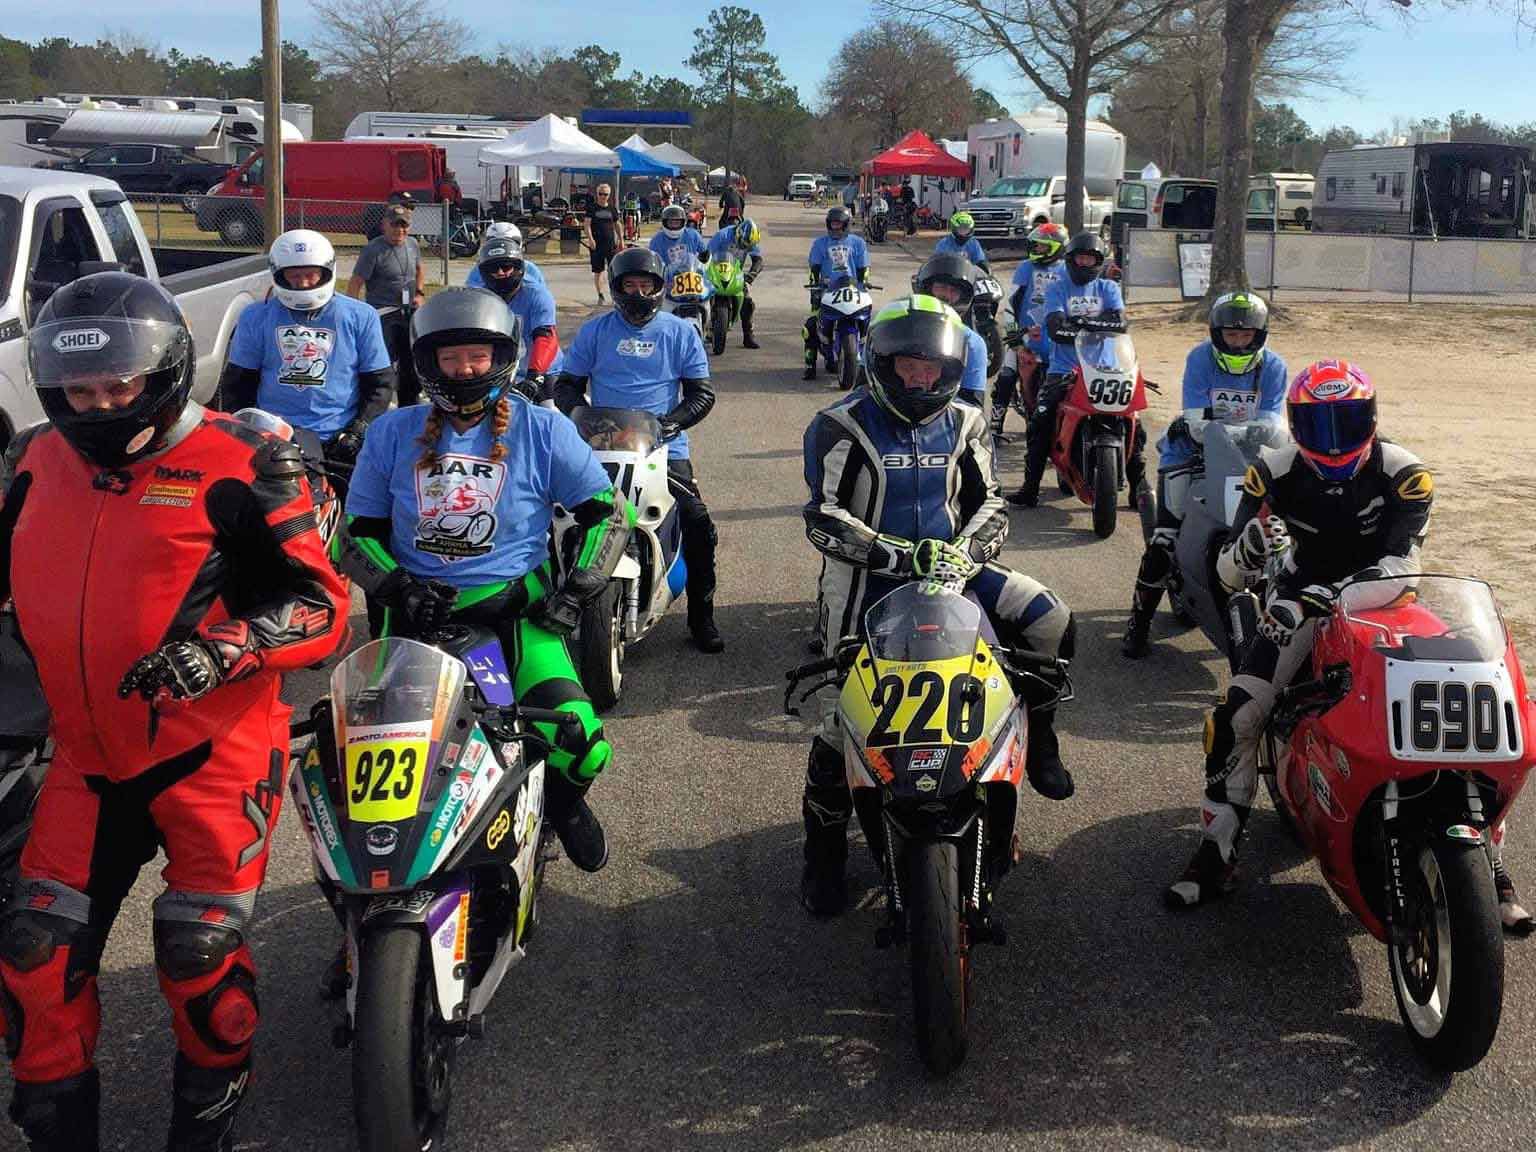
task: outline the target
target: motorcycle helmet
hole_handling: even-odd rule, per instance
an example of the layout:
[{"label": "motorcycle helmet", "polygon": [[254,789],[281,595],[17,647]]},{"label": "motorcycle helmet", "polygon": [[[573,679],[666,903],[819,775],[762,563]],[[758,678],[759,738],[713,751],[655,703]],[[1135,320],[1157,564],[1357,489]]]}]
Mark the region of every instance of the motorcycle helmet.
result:
[{"label": "motorcycle helmet", "polygon": [[[647,248],[629,248],[615,255],[608,265],[608,281],[610,292],[618,309],[627,321],[636,326],[643,326],[655,316],[660,306],[665,282],[665,271],[659,256]],[[627,293],[620,289],[624,278],[636,275],[645,275],[654,283],[649,293]]]},{"label": "motorcycle helmet", "polygon": [[[1246,374],[1260,361],[1267,338],[1269,317],[1267,306],[1261,298],[1244,292],[1235,292],[1222,295],[1213,303],[1209,318],[1210,340],[1217,365],[1224,372],[1236,375]],[[1224,335],[1226,330],[1250,330],[1253,334],[1252,342],[1241,348],[1230,346]]]},{"label": "motorcycle helmet", "polygon": [[[325,307],[333,297],[335,288],[335,251],[330,241],[320,233],[306,228],[286,231],[275,239],[269,253],[269,265],[271,269],[275,296],[284,306],[296,311],[317,311]],[[287,278],[288,269],[314,267],[321,269],[322,277],[317,286],[307,289],[290,288]]]},{"label": "motorcycle helmet", "polygon": [[1053,222],[1046,222],[1036,226],[1027,236],[1027,257],[1031,264],[1042,267],[1048,266],[1059,259],[1068,241],[1068,234],[1063,227]]},{"label": "motorcycle helmet", "polygon": [[748,253],[761,242],[761,231],[754,221],[749,218],[744,218],[735,227],[735,245]]},{"label": "motorcycle helmet", "polygon": [[975,268],[963,253],[951,252],[931,256],[920,268],[911,281],[914,293],[941,298],[933,289],[939,285],[949,286],[957,294],[957,299],[947,302],[968,324],[975,293]]},{"label": "motorcycle helmet", "polygon": [[495,238],[506,239],[514,241],[521,245],[523,244],[523,237],[519,228],[514,223],[503,221],[499,221],[488,224],[483,233],[482,242]]},{"label": "motorcycle helmet", "polygon": [[[1062,258],[1069,277],[1074,284],[1081,286],[1089,283],[1098,278],[1107,257],[1107,250],[1102,240],[1096,232],[1085,231],[1072,238],[1063,251]],[[1075,257],[1080,254],[1091,254],[1095,260],[1090,267],[1078,267]]]},{"label": "motorcycle helmet", "polygon": [[687,212],[680,204],[668,205],[661,213],[660,218],[661,227],[667,232],[676,234],[683,231],[687,225]]},{"label": "motorcycle helmet", "polygon": [[[107,272],[84,277],[61,287],[44,303],[26,337],[29,374],[46,415],[73,449],[100,469],[120,468],[159,448],[188,402],[196,364],[192,337],[179,305],[161,285],[125,272]],[[70,401],[71,389],[108,387],[113,405],[77,411]],[[131,396],[135,378],[143,377],[142,390],[119,406],[116,395]]]},{"label": "motorcycle helmet", "polygon": [[974,219],[969,212],[962,211],[954,213],[950,218],[949,223],[950,234],[958,245],[963,246],[970,240],[973,234],[975,224]]},{"label": "motorcycle helmet", "polygon": [[[965,326],[954,309],[931,296],[918,294],[889,303],[876,314],[870,324],[866,358],[870,389],[876,401],[901,421],[914,426],[927,423],[943,412],[958,393],[965,369],[968,340]],[[909,383],[898,368],[897,358],[916,358],[937,366],[937,372],[917,383]]]},{"label": "motorcycle helmet", "polygon": [[1374,386],[1368,375],[1345,360],[1323,360],[1308,366],[1293,379],[1287,392],[1286,407],[1291,434],[1303,459],[1324,480],[1340,482],[1354,478],[1370,456],[1376,440],[1377,410]]},{"label": "motorcycle helmet", "polygon": [[518,291],[523,281],[525,270],[525,261],[522,240],[503,236],[487,236],[481,245],[476,262],[486,288],[504,300],[510,300]]},{"label": "motorcycle helmet", "polygon": [[[412,318],[410,332],[412,359],[423,390],[436,408],[449,415],[478,422],[498,403],[511,385],[520,355],[521,321],[494,293],[478,288],[460,287],[441,290],[418,309]],[[490,344],[493,356],[491,371],[471,378],[450,377],[440,369],[437,356],[439,348],[467,344]]]},{"label": "motorcycle helmet", "polygon": [[839,205],[833,207],[826,213],[825,224],[827,234],[839,238],[847,234],[851,226],[851,213],[844,207]]}]

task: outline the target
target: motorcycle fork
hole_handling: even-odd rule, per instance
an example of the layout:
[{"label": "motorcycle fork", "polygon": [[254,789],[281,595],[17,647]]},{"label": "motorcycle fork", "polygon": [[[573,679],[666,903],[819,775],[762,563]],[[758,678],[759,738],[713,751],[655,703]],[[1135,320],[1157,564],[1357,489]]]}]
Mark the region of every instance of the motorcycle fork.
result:
[{"label": "motorcycle fork", "polygon": [[1389,941],[1396,947],[1406,945],[1406,927],[1410,922],[1407,893],[1403,871],[1404,838],[1400,810],[1400,791],[1397,779],[1389,779],[1386,784],[1382,800],[1382,815],[1381,830],[1384,871],[1385,900],[1384,904],[1386,924]]}]

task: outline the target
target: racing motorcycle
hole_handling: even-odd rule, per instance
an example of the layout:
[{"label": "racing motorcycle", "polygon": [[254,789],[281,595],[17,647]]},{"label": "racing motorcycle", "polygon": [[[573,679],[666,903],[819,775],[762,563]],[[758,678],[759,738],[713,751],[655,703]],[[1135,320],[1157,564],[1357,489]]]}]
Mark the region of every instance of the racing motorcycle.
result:
[{"label": "racing motorcycle", "polygon": [[687,320],[694,326],[702,342],[704,342],[710,300],[713,294],[713,282],[706,273],[706,266],[699,261],[697,255],[690,253],[686,260],[674,263],[666,269],[666,284],[662,308]]},{"label": "racing motorcycle", "polygon": [[866,222],[866,228],[870,241],[881,244],[885,241],[889,224],[889,218],[890,210],[888,202],[885,197],[876,194],[871,201]]},{"label": "racing motorcycle", "polygon": [[845,391],[852,389],[857,383],[872,310],[873,299],[869,289],[872,285],[861,286],[853,275],[839,274],[818,290],[812,286],[813,303],[818,313],[818,332],[821,355],[829,371],[837,376],[840,388]]},{"label": "racing motorcycle", "polygon": [[[667,447],[655,416],[646,412],[604,407],[580,407],[572,412],[572,419],[613,482],[635,510],[637,518],[625,552],[603,592],[583,608],[574,650],[581,681],[594,707],[601,711],[614,705],[621,695],[626,648],[649,632],[686,587],[686,568],[682,553],[682,523],[668,484]],[[582,535],[570,513],[557,506],[554,523],[559,554],[568,567]]]},{"label": "racing motorcycle", "polygon": [[1345,586],[1331,614],[1320,622],[1306,678],[1281,692],[1260,745],[1260,767],[1277,809],[1303,845],[1316,855],[1327,883],[1371,934],[1386,945],[1395,1000],[1412,1045],[1426,1062],[1443,1071],[1462,1071],[1480,1062],[1495,1040],[1503,1003],[1504,948],[1490,853],[1490,836],[1519,794],[1532,766],[1536,715],[1516,651],[1491,591],[1484,582],[1449,575],[1357,580]]},{"label": "racing motorcycle", "polygon": [[[1147,407],[1145,382],[1139,370],[1134,345],[1125,333],[1081,328],[1074,339],[1079,363],[1075,376],[1057,410],[1056,428],[1049,455],[1062,487],[1093,508],[1093,530],[1100,539],[1114,534],[1117,517],[1117,494],[1126,483],[1125,466],[1136,442],[1138,414]],[[1078,324],[1091,324],[1092,320],[1078,320]]]},{"label": "racing motorcycle", "polygon": [[717,356],[725,350],[728,334],[738,320],[746,291],[743,266],[727,255],[712,259],[704,268],[711,290],[710,311],[711,351]]},{"label": "racing motorcycle", "polygon": [[34,806],[52,756],[52,744],[49,738],[49,711],[32,657],[20,640],[13,616],[8,613],[0,618],[0,699],[5,704],[0,721],[0,910],[7,904],[18,876],[21,853],[31,829]]},{"label": "racing motorcycle", "polygon": [[359,1142],[364,1152],[413,1152],[437,1146],[447,1120],[455,1051],[466,1037],[483,1035],[485,1011],[509,969],[521,959],[538,918],[539,889],[548,858],[544,820],[545,742],[528,727],[535,722],[569,726],[569,714],[517,706],[500,643],[491,630],[452,625],[427,642],[395,637],[374,640],[344,659],[331,675],[330,692],[292,732],[302,738],[288,783],[312,846],[318,880],[344,925],[346,962],[345,1017],[336,1037],[353,1048],[352,1095]]},{"label": "racing motorcycle", "polygon": [[1004,300],[1003,287],[988,273],[979,273],[976,279],[972,307],[972,326],[984,339],[988,352],[987,375],[989,379],[996,376],[1003,364],[1004,348],[1003,336],[998,321],[998,312]]},{"label": "racing motorcycle", "polygon": [[877,945],[905,944],[913,985],[916,1043],[923,1062],[934,1074],[948,1074],[965,1060],[975,943],[1005,943],[1006,935],[990,916],[995,889],[1020,852],[1016,820],[1018,791],[1025,776],[1028,718],[1018,694],[1026,681],[1034,681],[1060,702],[1071,699],[1071,685],[1063,662],[1000,646],[981,608],[954,581],[910,583],[891,592],[866,610],[861,637],[843,639],[832,656],[791,670],[785,705],[792,714],[794,691],[803,680],[819,678],[798,697],[803,702],[822,687],[841,683],[837,710],[849,783],[868,843],[882,872],[886,914],[876,937]]}]

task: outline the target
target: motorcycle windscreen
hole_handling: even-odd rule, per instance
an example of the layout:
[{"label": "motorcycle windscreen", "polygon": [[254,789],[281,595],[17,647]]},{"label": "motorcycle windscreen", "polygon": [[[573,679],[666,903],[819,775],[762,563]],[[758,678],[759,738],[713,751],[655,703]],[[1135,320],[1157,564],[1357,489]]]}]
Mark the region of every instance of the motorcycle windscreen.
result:
[{"label": "motorcycle windscreen", "polygon": [[574,410],[572,418],[582,436],[594,451],[632,452],[643,456],[649,454],[661,438],[660,426],[655,415],[643,411],[603,407],[585,407]]},{"label": "motorcycle windscreen", "polygon": [[1489,662],[1503,659],[1508,639],[1502,618],[1489,586],[1480,580],[1436,575],[1415,575],[1355,581],[1345,587],[1340,596],[1341,609],[1351,622],[1364,625],[1373,633],[1374,646],[1394,661],[1441,662]]},{"label": "motorcycle windscreen", "polygon": [[1081,332],[1076,335],[1075,343],[1078,360],[1086,373],[1093,372],[1108,375],[1126,376],[1134,381],[1137,371],[1137,361],[1134,344],[1126,333]]}]

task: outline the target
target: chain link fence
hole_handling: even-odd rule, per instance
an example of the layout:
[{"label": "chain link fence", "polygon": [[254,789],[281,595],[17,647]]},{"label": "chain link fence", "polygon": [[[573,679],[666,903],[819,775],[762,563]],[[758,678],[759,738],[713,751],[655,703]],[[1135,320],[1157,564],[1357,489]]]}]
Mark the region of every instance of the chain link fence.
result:
[{"label": "chain link fence", "polygon": [[[1503,304],[1536,304],[1536,240],[1465,239],[1283,231],[1246,236],[1246,266],[1253,290],[1296,299],[1331,299],[1343,294],[1362,299],[1448,301],[1495,297]],[[1210,232],[1192,233],[1131,229],[1125,249],[1124,285],[1140,302],[1176,300],[1204,294],[1199,270],[1208,253]]]}]

